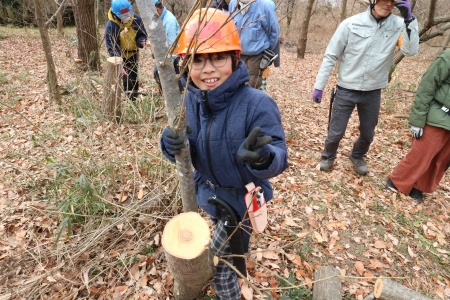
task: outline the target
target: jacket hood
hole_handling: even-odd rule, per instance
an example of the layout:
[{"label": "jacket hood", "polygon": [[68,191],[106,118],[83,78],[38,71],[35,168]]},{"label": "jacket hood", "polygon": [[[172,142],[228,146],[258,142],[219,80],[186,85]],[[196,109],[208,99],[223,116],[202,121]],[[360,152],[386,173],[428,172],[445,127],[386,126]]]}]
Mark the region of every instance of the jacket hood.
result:
[{"label": "jacket hood", "polygon": [[[243,61],[239,61],[239,62],[235,71],[231,73],[231,74],[226,81],[216,88],[212,90],[200,90],[191,80],[188,88],[189,92],[193,93],[197,102],[201,102],[205,93],[208,99],[209,105],[212,111],[218,111],[228,106],[230,101],[233,97],[240,87],[250,80],[250,78],[247,67]],[[180,79],[183,86],[185,86],[187,81],[187,75],[183,75]]]}]

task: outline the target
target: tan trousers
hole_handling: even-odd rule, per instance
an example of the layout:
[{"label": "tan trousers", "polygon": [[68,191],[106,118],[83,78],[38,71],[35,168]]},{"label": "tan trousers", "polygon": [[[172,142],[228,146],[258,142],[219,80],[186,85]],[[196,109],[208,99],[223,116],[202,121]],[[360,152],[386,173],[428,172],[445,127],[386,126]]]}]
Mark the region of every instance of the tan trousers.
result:
[{"label": "tan trousers", "polygon": [[399,191],[408,195],[413,187],[423,192],[430,193],[434,192],[438,186],[440,181],[444,175],[446,169],[450,162],[450,131],[445,129],[428,125],[425,125],[422,138],[417,139],[413,139],[411,150],[398,164],[390,176],[391,181]]}]

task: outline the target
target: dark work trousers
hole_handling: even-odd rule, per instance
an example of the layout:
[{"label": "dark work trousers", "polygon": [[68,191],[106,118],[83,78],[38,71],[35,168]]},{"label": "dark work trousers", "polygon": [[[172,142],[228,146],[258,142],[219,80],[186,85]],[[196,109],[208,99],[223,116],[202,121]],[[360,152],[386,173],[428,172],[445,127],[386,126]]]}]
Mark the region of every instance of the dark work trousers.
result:
[{"label": "dark work trousers", "polygon": [[338,147],[341,140],[344,135],[350,117],[356,105],[360,123],[359,128],[360,134],[355,143],[351,154],[355,158],[361,158],[367,153],[375,135],[375,128],[378,122],[379,110],[380,110],[381,90],[379,89],[371,91],[359,91],[344,89],[338,87],[335,100],[333,104],[329,129],[322,155],[322,159],[332,158],[336,157]]},{"label": "dark work trousers", "polygon": [[[157,82],[159,89],[160,92],[162,92],[162,87],[158,72],[157,67],[155,64],[153,72],[155,81]],[[175,71],[176,74],[179,74],[180,72],[179,62],[180,58],[178,57],[173,57],[172,60],[173,60],[173,64]],[[179,89],[181,93],[183,89],[180,82],[178,81]]]},{"label": "dark work trousers", "polygon": [[138,52],[137,52],[127,59],[124,58],[124,60],[123,67],[126,73],[122,78],[124,90],[124,91],[128,96],[130,93],[131,97],[135,92],[137,92],[139,88],[139,84],[137,79],[138,73],[138,56],[139,56]]},{"label": "dark work trousers", "polygon": [[263,54],[261,53],[259,54],[250,56],[246,55],[241,55],[241,60],[244,61],[247,67],[249,72],[250,78],[249,82],[247,83],[248,85],[257,89],[261,89],[260,88],[262,84],[262,76],[265,69],[261,69],[260,67],[260,63],[262,59]]}]

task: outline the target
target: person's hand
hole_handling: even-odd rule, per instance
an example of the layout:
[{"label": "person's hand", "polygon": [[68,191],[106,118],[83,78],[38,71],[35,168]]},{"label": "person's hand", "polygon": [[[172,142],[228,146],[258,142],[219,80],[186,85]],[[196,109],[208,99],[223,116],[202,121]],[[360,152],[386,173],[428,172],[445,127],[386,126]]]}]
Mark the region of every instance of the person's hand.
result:
[{"label": "person's hand", "polygon": [[398,0],[394,2],[394,4],[399,10],[402,17],[406,20],[408,20],[412,18],[411,5],[410,1],[408,0]]},{"label": "person's hand", "polygon": [[410,131],[411,133],[413,138],[418,139],[423,135],[423,128],[412,126],[410,127]]},{"label": "person's hand", "polygon": [[266,168],[271,162],[271,157],[269,145],[273,140],[271,136],[263,135],[260,127],[255,127],[250,133],[238,150],[238,156],[243,162],[251,164],[254,168],[258,169],[262,169]]},{"label": "person's hand", "polygon": [[[174,155],[180,153],[181,149],[182,149],[186,146],[183,139],[174,131],[168,127],[166,127],[163,132],[162,137],[162,141],[164,145],[165,148],[169,154]],[[188,125],[187,130],[188,135],[192,131],[190,127]]]},{"label": "person's hand", "polygon": [[312,101],[316,103],[321,103],[322,98],[323,94],[323,91],[322,90],[314,89],[313,93],[312,94]]},{"label": "person's hand", "polygon": [[127,76],[128,75],[123,67],[121,71],[121,76]]}]

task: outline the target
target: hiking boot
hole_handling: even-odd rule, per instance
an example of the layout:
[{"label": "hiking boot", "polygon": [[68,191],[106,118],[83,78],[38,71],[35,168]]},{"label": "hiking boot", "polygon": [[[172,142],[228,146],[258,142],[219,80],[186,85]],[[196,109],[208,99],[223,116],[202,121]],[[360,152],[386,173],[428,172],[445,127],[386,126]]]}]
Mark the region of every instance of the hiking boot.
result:
[{"label": "hiking boot", "polygon": [[320,171],[322,171],[329,172],[330,170],[333,166],[335,158],[334,157],[332,158],[322,158],[320,162]]},{"label": "hiking boot", "polygon": [[389,177],[386,183],[385,188],[387,190],[393,190],[397,191],[398,190],[390,179]]},{"label": "hiking boot", "polygon": [[365,162],[363,158],[354,158],[350,152],[349,157],[349,158],[354,165],[355,172],[361,175],[366,175],[368,171],[368,169]]},{"label": "hiking boot", "polygon": [[415,188],[412,188],[409,194],[410,197],[414,199],[419,203],[422,203],[423,201],[423,192]]}]

